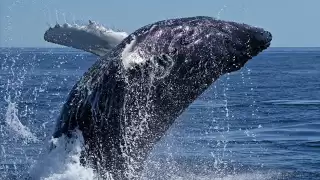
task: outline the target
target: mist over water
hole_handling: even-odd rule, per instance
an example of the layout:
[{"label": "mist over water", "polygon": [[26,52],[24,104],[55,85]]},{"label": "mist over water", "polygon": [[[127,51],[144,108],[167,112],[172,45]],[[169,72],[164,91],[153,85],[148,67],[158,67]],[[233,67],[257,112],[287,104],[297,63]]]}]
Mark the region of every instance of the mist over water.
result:
[{"label": "mist over water", "polygon": [[[215,83],[180,116],[164,138],[157,145],[148,159],[142,179],[205,179],[217,179],[222,180],[237,179],[316,179],[320,177],[319,171],[320,160],[318,155],[320,118],[319,80],[317,72],[320,67],[320,49],[286,49],[272,48],[249,62],[246,67],[239,71],[224,76]],[[68,49],[26,49],[6,48],[0,50],[0,61],[1,65],[0,80],[0,179],[24,179],[30,172],[33,179],[59,180],[63,179],[67,180],[80,179],[90,180],[98,178],[92,169],[81,167],[79,160],[79,154],[82,145],[81,134],[72,146],[57,148],[55,152],[47,156],[49,141],[54,141],[57,146],[63,144],[62,140],[50,139],[61,108],[71,88],[87,69],[95,62],[96,57],[79,51]]]}]

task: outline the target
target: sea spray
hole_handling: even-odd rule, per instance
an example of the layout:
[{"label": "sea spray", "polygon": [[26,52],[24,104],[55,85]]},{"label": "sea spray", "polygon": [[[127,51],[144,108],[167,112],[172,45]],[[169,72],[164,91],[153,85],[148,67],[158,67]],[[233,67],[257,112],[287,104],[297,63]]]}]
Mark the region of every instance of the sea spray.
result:
[{"label": "sea spray", "polygon": [[92,180],[99,179],[95,174],[93,169],[89,167],[82,166],[80,161],[81,153],[84,147],[84,142],[83,137],[81,132],[77,130],[78,131],[73,132],[72,139],[68,138],[64,135],[59,138],[52,138],[49,142],[49,153],[45,153],[43,157],[31,168],[29,175],[32,180]]},{"label": "sea spray", "polygon": [[5,121],[7,129],[10,134],[12,134],[12,137],[21,138],[28,141],[23,141],[26,143],[29,141],[36,142],[38,141],[37,137],[31,132],[29,128],[23,125],[20,121],[18,115],[18,111],[17,104],[14,102],[12,102],[10,96],[6,99],[6,101],[8,104],[7,110],[5,116]]}]

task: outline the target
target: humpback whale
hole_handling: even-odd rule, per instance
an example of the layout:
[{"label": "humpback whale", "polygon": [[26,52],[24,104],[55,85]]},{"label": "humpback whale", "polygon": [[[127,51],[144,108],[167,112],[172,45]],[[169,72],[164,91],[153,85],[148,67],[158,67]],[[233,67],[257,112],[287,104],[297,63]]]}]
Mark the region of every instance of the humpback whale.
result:
[{"label": "humpback whale", "polygon": [[[84,146],[81,161],[83,165],[92,167],[103,177],[111,177],[116,180],[131,179],[139,179],[145,160],[155,144],[159,141],[181,113],[216,80],[222,75],[239,70],[251,59],[270,46],[272,38],[271,33],[261,28],[235,22],[219,20],[211,17],[201,16],[196,16],[159,21],[145,26],[126,36],[111,35],[107,38],[103,38],[96,33],[78,29],[70,32],[68,28],[59,32],[67,31],[70,33],[54,35],[60,27],[50,28],[44,36],[47,41],[77,48],[97,54],[98,59],[76,84],[71,90],[58,118],[53,138],[65,138],[71,140],[75,138],[74,131],[80,131],[84,140]],[[88,37],[89,41],[81,40],[82,36]]]}]

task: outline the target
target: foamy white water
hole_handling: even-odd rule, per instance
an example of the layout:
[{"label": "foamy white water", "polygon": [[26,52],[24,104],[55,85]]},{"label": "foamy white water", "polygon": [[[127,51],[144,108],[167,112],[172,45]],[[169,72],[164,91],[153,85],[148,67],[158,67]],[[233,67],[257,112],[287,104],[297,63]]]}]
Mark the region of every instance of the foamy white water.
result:
[{"label": "foamy white water", "polygon": [[54,138],[49,141],[51,151],[44,154],[42,158],[37,162],[33,166],[30,171],[30,176],[32,180],[93,180],[98,179],[94,172],[92,168],[82,166],[80,162],[81,151],[82,151],[84,142],[82,134],[79,130],[73,134],[75,138],[71,140],[62,135],[60,138]]}]

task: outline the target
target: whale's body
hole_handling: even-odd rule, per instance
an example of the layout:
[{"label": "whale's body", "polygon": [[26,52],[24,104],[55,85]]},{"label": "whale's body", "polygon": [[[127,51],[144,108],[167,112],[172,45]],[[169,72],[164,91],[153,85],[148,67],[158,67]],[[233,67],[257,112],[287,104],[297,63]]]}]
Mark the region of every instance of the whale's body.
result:
[{"label": "whale's body", "polygon": [[138,179],[143,168],[144,161],[153,147],[160,139],[183,111],[221,75],[238,70],[250,59],[269,46],[272,38],[270,33],[259,28],[233,22],[229,22],[201,16],[196,17],[173,19],[158,22],[142,27],[127,37],[103,56],[88,70],[71,91],[58,119],[54,138],[66,137],[72,139],[74,131],[81,130],[84,139],[85,147],[82,154],[83,164],[93,166],[101,175],[108,174],[115,179]]}]

